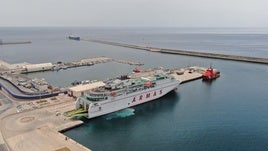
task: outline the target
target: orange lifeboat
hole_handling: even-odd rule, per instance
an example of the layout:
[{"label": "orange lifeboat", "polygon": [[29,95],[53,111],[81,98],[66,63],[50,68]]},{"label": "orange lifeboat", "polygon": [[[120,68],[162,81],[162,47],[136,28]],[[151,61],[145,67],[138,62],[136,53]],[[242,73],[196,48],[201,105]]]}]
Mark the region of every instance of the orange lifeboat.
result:
[{"label": "orange lifeboat", "polygon": [[135,68],[133,71],[133,72],[138,73],[140,73],[142,70],[138,68]]},{"label": "orange lifeboat", "polygon": [[144,83],[145,88],[146,87],[150,87],[152,84],[152,82],[150,81],[148,81]]}]

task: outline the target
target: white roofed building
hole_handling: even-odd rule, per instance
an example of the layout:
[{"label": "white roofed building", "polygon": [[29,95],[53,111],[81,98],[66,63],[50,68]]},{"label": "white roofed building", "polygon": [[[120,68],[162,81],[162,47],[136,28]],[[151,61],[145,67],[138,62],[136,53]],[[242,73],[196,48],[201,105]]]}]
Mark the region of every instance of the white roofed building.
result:
[{"label": "white roofed building", "polygon": [[24,70],[26,73],[29,72],[33,72],[42,71],[51,70],[53,68],[53,64],[51,63],[42,63],[40,64],[33,64],[25,65],[23,66]]},{"label": "white roofed building", "polygon": [[82,96],[90,90],[94,88],[101,87],[99,86],[103,86],[105,85],[102,81],[99,81],[95,82],[86,84],[82,84],[68,88],[67,93],[68,91],[68,95],[72,96],[77,98],[78,97]]}]

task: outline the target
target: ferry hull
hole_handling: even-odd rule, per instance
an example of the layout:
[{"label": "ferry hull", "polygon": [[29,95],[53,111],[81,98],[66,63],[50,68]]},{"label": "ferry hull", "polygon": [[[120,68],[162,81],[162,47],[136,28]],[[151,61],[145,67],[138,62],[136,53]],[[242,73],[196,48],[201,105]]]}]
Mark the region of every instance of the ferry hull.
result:
[{"label": "ferry hull", "polygon": [[148,89],[134,93],[127,95],[127,94],[114,98],[112,97],[106,101],[96,104],[92,103],[88,105],[88,119],[100,116],[114,112],[127,108],[134,106],[151,101],[159,98],[165,95],[171,91],[177,88],[177,86],[181,83],[178,81],[174,82],[161,85],[161,87]]}]

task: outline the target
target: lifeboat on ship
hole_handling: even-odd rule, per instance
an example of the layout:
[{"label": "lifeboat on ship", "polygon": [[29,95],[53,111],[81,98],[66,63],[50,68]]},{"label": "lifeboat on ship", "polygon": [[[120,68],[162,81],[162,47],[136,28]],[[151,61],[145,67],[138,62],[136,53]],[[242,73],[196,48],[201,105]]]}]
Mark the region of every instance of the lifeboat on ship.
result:
[{"label": "lifeboat on ship", "polygon": [[212,80],[217,78],[220,77],[220,72],[218,70],[214,69],[210,66],[203,74],[202,77],[203,80]]},{"label": "lifeboat on ship", "polygon": [[116,94],[115,90],[114,92],[113,90],[110,94],[110,96],[115,96]]},{"label": "lifeboat on ship", "polygon": [[140,73],[142,70],[138,68],[135,68],[133,71],[133,72],[138,73]]},{"label": "lifeboat on ship", "polygon": [[150,81],[148,81],[144,83],[145,88],[146,87],[148,87],[152,86],[152,82]]}]

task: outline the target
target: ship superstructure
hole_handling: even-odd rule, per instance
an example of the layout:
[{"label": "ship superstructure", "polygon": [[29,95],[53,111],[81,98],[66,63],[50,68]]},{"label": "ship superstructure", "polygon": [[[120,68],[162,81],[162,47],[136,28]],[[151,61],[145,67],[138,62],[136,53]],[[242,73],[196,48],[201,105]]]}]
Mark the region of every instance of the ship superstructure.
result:
[{"label": "ship superstructure", "polygon": [[143,75],[144,74],[135,74],[127,75],[105,81],[105,86],[99,87],[91,90],[83,96],[77,99],[76,108],[82,108],[88,111],[88,118],[92,118],[114,112],[120,110],[143,103],[159,98],[163,96],[169,92],[177,88],[180,82],[170,75],[161,70],[158,70],[148,75],[148,73]]}]

